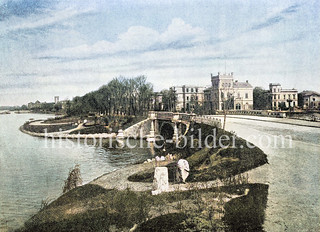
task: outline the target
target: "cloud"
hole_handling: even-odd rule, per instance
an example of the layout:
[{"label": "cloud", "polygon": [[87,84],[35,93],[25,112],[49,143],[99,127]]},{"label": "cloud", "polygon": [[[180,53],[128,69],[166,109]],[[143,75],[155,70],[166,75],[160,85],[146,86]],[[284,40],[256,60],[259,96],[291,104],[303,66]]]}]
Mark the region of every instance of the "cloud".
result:
[{"label": "cloud", "polygon": [[2,21],[9,18],[13,16],[20,17],[25,17],[42,12],[46,8],[52,4],[52,1],[36,0],[5,0],[0,6],[0,21]]},{"label": "cloud", "polygon": [[269,27],[278,23],[285,20],[287,16],[297,12],[300,6],[298,5],[293,5],[284,9],[274,16],[268,18],[263,22],[255,25],[251,27],[250,31],[259,30],[268,27]]},{"label": "cloud", "polygon": [[173,49],[179,49],[191,47],[204,42],[210,38],[205,31],[198,27],[193,27],[190,25],[185,23],[182,19],[174,18],[166,30],[162,33],[150,28],[141,26],[132,26],[124,33],[119,35],[117,40],[114,43],[106,40],[99,41],[92,45],[85,44],[75,47],[64,48],[58,51],[51,51],[43,53],[38,56],[39,59],[69,59],[67,58],[76,59],[89,59],[107,55],[124,53],[125,54],[158,50]]},{"label": "cloud", "polygon": [[29,20],[22,23],[20,23],[14,26],[9,29],[11,31],[21,30],[34,29],[40,28],[53,25],[64,22],[66,20],[79,15],[82,14],[90,12],[90,10],[84,10],[79,12],[78,10],[70,9],[66,9],[61,11],[57,11],[49,12],[51,11],[46,12],[46,16],[44,18],[43,15],[42,15]]}]

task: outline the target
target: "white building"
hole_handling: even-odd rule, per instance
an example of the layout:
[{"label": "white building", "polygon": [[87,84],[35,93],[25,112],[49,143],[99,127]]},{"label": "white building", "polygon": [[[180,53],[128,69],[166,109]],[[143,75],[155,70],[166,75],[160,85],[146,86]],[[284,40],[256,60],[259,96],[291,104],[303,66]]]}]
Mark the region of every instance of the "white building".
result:
[{"label": "white building", "polygon": [[282,89],[281,85],[278,83],[271,83],[270,82],[269,87],[271,102],[271,109],[276,110],[281,110],[286,109],[292,107],[297,107],[298,105],[298,91],[295,89]]},{"label": "white building", "polygon": [[211,113],[215,111],[221,111],[225,108],[231,110],[248,110],[253,109],[253,88],[248,81],[244,82],[240,82],[234,79],[233,73],[226,74],[222,74],[218,73],[217,77],[211,74],[211,80],[212,86],[204,91],[205,93],[204,100],[207,111]]},{"label": "white building", "polygon": [[195,109],[196,105],[197,104],[202,105],[204,100],[204,91],[205,87],[186,85],[182,85],[184,86],[174,86],[171,88],[175,91],[176,95],[176,110],[178,111],[187,112],[191,112]]}]

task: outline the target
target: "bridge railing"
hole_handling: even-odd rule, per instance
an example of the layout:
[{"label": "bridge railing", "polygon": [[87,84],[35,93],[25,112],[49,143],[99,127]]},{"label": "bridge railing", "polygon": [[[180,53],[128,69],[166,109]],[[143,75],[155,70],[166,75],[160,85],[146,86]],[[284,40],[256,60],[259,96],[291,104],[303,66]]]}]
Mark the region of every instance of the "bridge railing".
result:
[{"label": "bridge railing", "polygon": [[207,124],[208,125],[221,127],[221,119],[219,119],[209,115],[204,115],[202,116],[195,116],[193,119],[194,122],[199,123]]},{"label": "bridge railing", "polygon": [[200,115],[184,113],[178,113],[159,111],[150,111],[148,116],[151,119],[175,121],[180,121],[189,122],[193,121],[197,123],[201,123],[209,125],[221,127],[221,120],[210,115]]}]

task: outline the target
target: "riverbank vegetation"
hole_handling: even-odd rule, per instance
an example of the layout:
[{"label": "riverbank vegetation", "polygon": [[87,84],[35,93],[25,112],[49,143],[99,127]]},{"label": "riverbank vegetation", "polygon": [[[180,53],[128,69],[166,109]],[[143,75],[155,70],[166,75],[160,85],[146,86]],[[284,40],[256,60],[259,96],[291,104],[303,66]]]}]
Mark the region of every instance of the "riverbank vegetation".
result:
[{"label": "riverbank vegetation", "polygon": [[69,130],[73,129],[77,127],[74,123],[70,123],[60,124],[59,125],[55,124],[50,125],[48,124],[41,125],[41,123],[34,125],[32,125],[32,122],[26,122],[22,127],[23,130],[35,133],[45,133],[45,132],[49,133],[63,131]]},{"label": "riverbank vegetation", "polygon": [[115,78],[107,84],[99,88],[98,90],[88,93],[81,97],[76,97],[71,101],[70,101],[65,105],[67,115],[84,115],[90,112],[98,112],[103,113],[106,115],[142,115],[152,108],[151,101],[153,94],[153,87],[151,83],[147,82],[145,76],[139,76],[134,78],[125,78],[123,77]]},{"label": "riverbank vegetation", "polygon": [[67,116],[59,117],[48,119],[43,122],[38,121],[38,123],[34,121],[30,122],[26,122],[22,127],[23,130],[36,133],[44,133],[46,128],[47,133],[65,131],[77,128],[80,123],[82,126],[76,130],[69,132],[71,134],[85,134],[108,133],[117,132],[121,129],[124,130],[133,125],[147,118],[144,116],[136,116],[114,115],[102,115],[90,114],[85,116]]},{"label": "riverbank vegetation", "polygon": [[187,191],[181,191],[166,193],[155,196],[151,195],[150,192],[135,192],[128,190],[121,191],[110,189],[108,190],[96,185],[89,184],[71,190],[57,199],[57,200],[46,206],[38,213],[25,223],[25,227],[17,230],[21,232],[34,231],[93,231],[97,232],[102,231],[129,231],[130,228],[135,228],[135,231],[232,231],[240,228],[246,231],[256,231],[262,228],[262,224],[264,220],[264,211],[266,206],[268,186],[260,184],[240,184],[229,186],[206,189],[195,189]]}]

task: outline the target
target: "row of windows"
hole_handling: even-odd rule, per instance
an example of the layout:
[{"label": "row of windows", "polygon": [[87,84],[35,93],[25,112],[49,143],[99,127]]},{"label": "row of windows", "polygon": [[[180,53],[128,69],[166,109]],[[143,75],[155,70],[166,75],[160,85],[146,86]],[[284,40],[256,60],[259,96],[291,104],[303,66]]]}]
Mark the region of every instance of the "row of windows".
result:
[{"label": "row of windows", "polygon": [[[198,96],[195,96],[194,99],[197,100],[198,100]],[[189,100],[189,97],[188,95],[186,98],[186,100]],[[192,101],[193,99],[193,97],[190,98]]]},{"label": "row of windows", "polygon": [[[195,88],[190,88],[191,93],[194,92],[194,89],[197,94],[198,92],[198,88],[193,89]],[[188,93],[189,92],[189,88],[186,88],[186,92]]]},{"label": "row of windows", "polygon": [[[277,107],[277,102],[274,102],[274,107]],[[278,107],[281,107],[281,102],[278,102]],[[293,102],[293,106],[296,106],[296,102]],[[282,105],[284,103],[283,101]]]},{"label": "row of windows", "polygon": [[[245,93],[245,99],[248,99],[249,98],[248,93]],[[223,100],[224,96],[224,94],[222,91],[221,93],[221,97]],[[240,98],[240,93],[238,93],[237,97]],[[228,93],[229,97],[230,97],[230,95],[232,94]]]},{"label": "row of windows", "polygon": [[[312,101],[316,101],[316,99],[314,98],[312,98]],[[310,99],[305,99],[306,102],[310,101],[308,100]]]},{"label": "row of windows", "polygon": [[[277,95],[274,95],[274,99],[277,99],[277,97],[278,96],[278,100],[279,98],[280,100],[280,95],[281,94]],[[296,99],[296,95],[294,94],[292,94],[293,99]],[[291,99],[291,94],[288,94],[288,99]],[[286,94],[284,94],[283,97],[283,99],[286,99]]]}]

